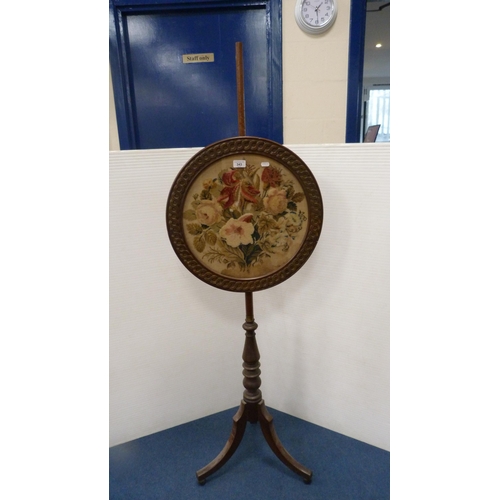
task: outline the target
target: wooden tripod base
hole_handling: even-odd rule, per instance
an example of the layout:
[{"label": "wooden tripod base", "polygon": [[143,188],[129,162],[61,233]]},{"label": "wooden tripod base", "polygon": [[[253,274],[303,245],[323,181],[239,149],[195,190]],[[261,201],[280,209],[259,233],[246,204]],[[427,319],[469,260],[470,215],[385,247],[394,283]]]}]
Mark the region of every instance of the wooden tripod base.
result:
[{"label": "wooden tripod base", "polygon": [[240,407],[233,419],[233,424],[230,438],[218,456],[207,465],[195,473],[200,484],[204,484],[208,476],[214,473],[224,465],[235,452],[243,437],[247,422],[254,423],[259,422],[261,429],[268,444],[278,458],[293,471],[301,476],[306,483],[310,483],[312,478],[312,471],[299,463],[288,453],[280,441],[274,428],[273,418],[267,410],[259,388],[261,384],[260,375],[260,356],[255,337],[256,324],[253,317],[253,300],[251,292],[246,292],[246,321],[243,325],[246,337],[243,355],[243,384],[245,389]]},{"label": "wooden tripod base", "polygon": [[223,449],[215,459],[203,468],[196,472],[197,479],[200,484],[204,484],[208,476],[214,473],[224,465],[234,453],[242,440],[246,427],[247,421],[254,423],[259,422],[266,441],[272,450],[279,459],[293,471],[301,476],[305,483],[310,483],[312,479],[312,471],[298,462],[289,454],[280,441],[276,433],[273,422],[273,418],[266,408],[263,399],[258,403],[248,403],[243,400],[238,411],[233,418],[233,425],[230,437]]}]

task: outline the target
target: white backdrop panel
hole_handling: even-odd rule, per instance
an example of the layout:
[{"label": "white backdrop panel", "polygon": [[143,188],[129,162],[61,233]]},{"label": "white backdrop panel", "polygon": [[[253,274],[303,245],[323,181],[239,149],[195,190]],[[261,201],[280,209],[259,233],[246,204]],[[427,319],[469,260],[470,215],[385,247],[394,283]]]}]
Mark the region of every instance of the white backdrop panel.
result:
[{"label": "white backdrop panel", "polygon": [[[263,396],[269,406],[384,449],[389,450],[389,144],[287,145],[303,159],[315,175],[322,193],[325,211],[323,231],[316,250],[302,269],[285,283],[254,294],[255,316],[258,324],[257,337],[261,354]],[[198,149],[189,149],[110,152],[110,445],[115,445],[238,405],[242,395],[241,355],[244,341],[243,324],[245,317],[243,294],[221,291],[203,283],[190,274],[178,260],[169,243],[165,223],[165,207],[170,187],[179,170]]]}]

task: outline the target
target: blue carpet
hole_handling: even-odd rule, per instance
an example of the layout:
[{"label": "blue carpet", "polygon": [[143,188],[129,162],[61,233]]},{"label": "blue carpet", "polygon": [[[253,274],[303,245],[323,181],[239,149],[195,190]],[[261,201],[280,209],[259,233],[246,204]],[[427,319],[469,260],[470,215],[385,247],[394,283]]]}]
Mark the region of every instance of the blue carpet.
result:
[{"label": "blue carpet", "polygon": [[232,419],[238,408],[225,411],[110,448],[110,500],[216,500],[266,500],[297,499],[382,500],[389,499],[389,474],[390,454],[386,451],[269,408],[278,436],[289,453],[298,461],[313,471],[312,483],[306,485],[300,476],[291,471],[276,457],[268,446],[258,424],[247,424],[243,440],[233,456],[219,471],[208,477],[205,485],[199,485],[194,472],[209,463],[222,449],[228,439],[232,426]]}]

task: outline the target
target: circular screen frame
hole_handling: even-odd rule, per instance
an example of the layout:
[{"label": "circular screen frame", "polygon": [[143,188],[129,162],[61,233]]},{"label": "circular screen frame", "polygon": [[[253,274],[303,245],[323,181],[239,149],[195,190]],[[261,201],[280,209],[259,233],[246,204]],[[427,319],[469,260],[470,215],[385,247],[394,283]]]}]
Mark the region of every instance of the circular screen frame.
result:
[{"label": "circular screen frame", "polygon": [[[318,241],[321,232],[323,219],[323,204],[319,187],[312,173],[301,158],[281,144],[263,138],[247,136],[240,136],[222,140],[205,147],[193,156],[184,166],[178,174],[173,183],[168,197],[166,209],[166,222],[169,239],[176,254],[185,267],[200,280],[219,289],[237,292],[251,292],[263,290],[282,283],[298,271],[310,257]],[[306,233],[302,240],[298,250],[276,270],[258,277],[242,277],[226,275],[217,272],[201,259],[196,257],[188,241],[196,231],[196,224],[190,228],[190,235],[187,229],[185,210],[186,200],[191,188],[205,171],[219,161],[235,155],[256,155],[277,163],[281,168],[290,172],[300,185],[302,191],[298,198],[307,205],[307,223],[303,229]],[[281,202],[277,188],[272,205],[268,198],[269,207],[278,206]],[[245,216],[241,216],[239,224],[243,235],[245,230]],[[246,195],[251,198],[252,192]]]}]

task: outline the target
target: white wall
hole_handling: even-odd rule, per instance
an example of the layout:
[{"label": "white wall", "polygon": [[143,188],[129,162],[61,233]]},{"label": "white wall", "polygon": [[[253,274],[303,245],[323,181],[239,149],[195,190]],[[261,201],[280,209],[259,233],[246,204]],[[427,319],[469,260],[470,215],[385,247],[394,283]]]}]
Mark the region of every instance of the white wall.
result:
[{"label": "white wall", "polygon": [[[287,281],[273,288],[254,294],[254,306],[261,360],[263,396],[268,406],[385,449],[389,450],[389,144],[340,144],[290,146],[310,167],[320,186],[325,210],[323,231],[316,250],[302,269]],[[197,149],[110,152],[110,444],[114,445],[238,405],[243,391],[241,369],[244,332],[241,327],[245,318],[244,295],[215,289],[193,277],[177,259],[168,240],[165,223],[165,207],[170,187],[179,170]]]},{"label": "white wall", "polygon": [[308,35],[298,28],[294,15],[296,0],[283,0],[283,92],[284,140],[285,144],[345,143],[347,88],[350,0],[338,0],[338,16],[332,29],[322,35]]},{"label": "white wall", "polygon": [[[294,15],[295,0],[282,0],[283,70],[283,104],[284,138],[285,144],[344,143],[345,138],[347,91],[347,82],[350,0],[338,0],[338,15],[333,28],[324,34],[313,36],[305,33],[297,26]],[[113,102],[110,113],[110,149],[118,149],[119,146]],[[112,89],[110,85],[110,104],[112,101]]]}]

